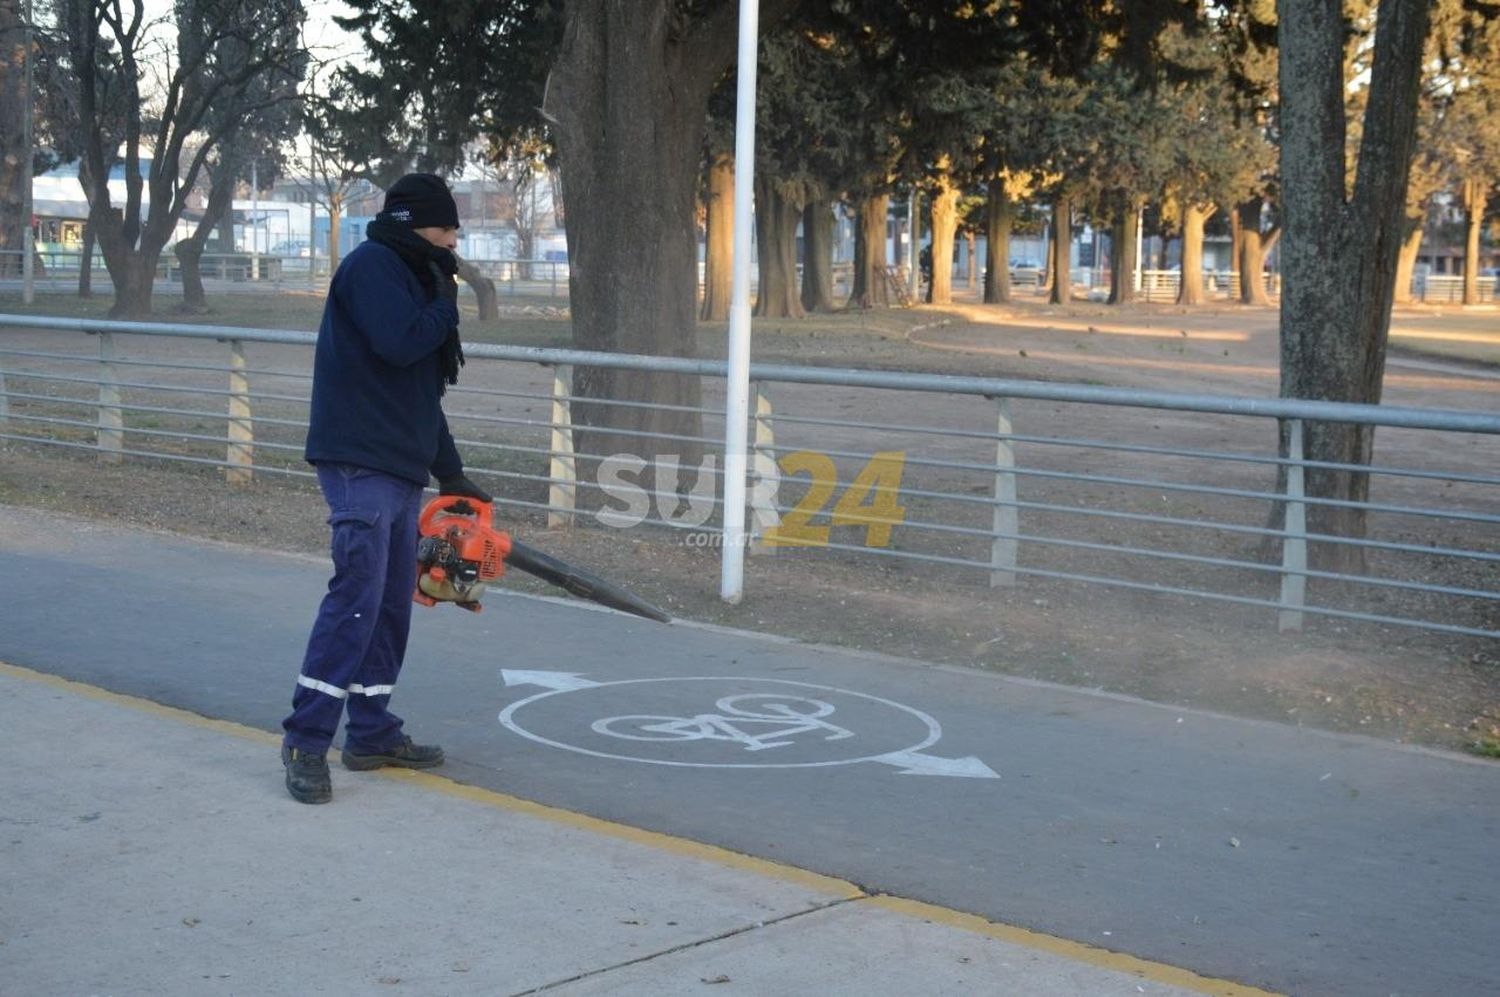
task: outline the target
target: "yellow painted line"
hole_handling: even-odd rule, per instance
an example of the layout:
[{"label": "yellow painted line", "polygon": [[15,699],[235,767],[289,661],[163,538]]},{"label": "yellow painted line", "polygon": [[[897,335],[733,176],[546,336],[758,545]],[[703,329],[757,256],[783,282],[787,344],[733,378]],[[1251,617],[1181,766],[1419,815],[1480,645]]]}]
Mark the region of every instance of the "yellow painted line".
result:
[{"label": "yellow painted line", "polygon": [[177,708],[167,706],[139,697],[113,692],[96,686],[25,668],[0,661],[0,676],[34,682],[95,700],[121,706],[217,732],[266,744],[280,745],[281,738],[271,733],[230,721],[214,719]]},{"label": "yellow painted line", "polygon": [[[856,899],[867,895],[853,883],[768,860],[752,857],[710,845],[613,822],[465,784],[428,772],[387,768],[369,774],[412,783],[444,795],[535,817],[557,824],[799,885],[841,899]],[[188,711],[0,661],[0,675],[42,684],[94,700],[128,708],[203,729],[269,745],[280,745],[281,736],[234,722],[205,717]],[[339,752],[332,751],[329,758],[336,760]]]},{"label": "yellow painted line", "polygon": [[[853,900],[901,914],[1162,984],[1220,997],[1275,997],[1270,991],[1203,976],[1181,968],[1141,959],[1095,946],[989,920],[982,917],[923,902],[886,895],[871,895],[848,881],[675,836],[621,824],[454,781],[429,772],[385,768],[371,774],[412,784],[447,796],[538,818],[549,822],[809,888],[842,899]],[[262,744],[279,745],[279,735],[231,721],[208,718],[189,711],[0,661],[0,676],[42,684],[80,696]]]},{"label": "yellow painted line", "polygon": [[383,768],[378,773],[387,778],[412,782],[446,795],[527,815],[577,829],[642,845],[673,854],[697,859],[814,889],[840,899],[856,899],[868,896],[863,890],[849,882],[787,865],[734,852],[715,846],[614,822],[519,798],[495,791],[460,783],[429,772]]},{"label": "yellow painted line", "polygon": [[875,895],[861,902],[910,917],[971,932],[1030,949],[1037,950],[1108,970],[1132,975],[1155,983],[1222,997],[1277,997],[1274,992],[1228,981],[1203,976],[1188,970],[1142,959],[1088,944],[988,920],[983,917],[913,900],[887,895]]}]

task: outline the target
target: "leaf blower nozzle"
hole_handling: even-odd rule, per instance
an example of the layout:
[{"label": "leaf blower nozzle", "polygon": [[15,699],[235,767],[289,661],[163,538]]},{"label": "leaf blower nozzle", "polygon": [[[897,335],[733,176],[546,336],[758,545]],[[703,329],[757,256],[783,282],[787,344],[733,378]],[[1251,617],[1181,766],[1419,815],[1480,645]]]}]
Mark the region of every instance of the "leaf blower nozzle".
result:
[{"label": "leaf blower nozzle", "polygon": [[414,601],[429,606],[449,601],[476,613],[482,608],[479,601],[487,584],[502,577],[507,564],[593,602],[659,622],[670,622],[671,616],[620,587],[512,539],[508,533],[493,526],[493,505],[462,496],[438,496],[425,506],[418,520],[418,574]]}]

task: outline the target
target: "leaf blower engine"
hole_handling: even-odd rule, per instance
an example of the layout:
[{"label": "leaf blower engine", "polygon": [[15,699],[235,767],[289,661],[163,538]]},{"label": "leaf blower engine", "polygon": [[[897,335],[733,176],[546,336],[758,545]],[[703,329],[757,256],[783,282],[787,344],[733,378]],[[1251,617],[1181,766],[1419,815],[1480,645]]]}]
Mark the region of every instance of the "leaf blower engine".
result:
[{"label": "leaf blower engine", "polygon": [[425,507],[419,519],[418,570],[416,602],[430,607],[441,601],[453,602],[463,608],[478,612],[481,608],[479,599],[488,583],[497,580],[504,574],[505,560],[511,553],[512,541],[507,533],[492,526],[492,505],[457,496],[440,496]]},{"label": "leaf blower engine", "polygon": [[460,496],[440,496],[427,503],[419,518],[418,575],[414,601],[429,606],[448,601],[477,613],[481,608],[479,600],[487,584],[503,576],[507,564],[562,588],[576,596],[616,609],[659,622],[670,622],[671,616],[622,588],[588,572],[575,568],[519,541],[492,525],[492,504]]}]

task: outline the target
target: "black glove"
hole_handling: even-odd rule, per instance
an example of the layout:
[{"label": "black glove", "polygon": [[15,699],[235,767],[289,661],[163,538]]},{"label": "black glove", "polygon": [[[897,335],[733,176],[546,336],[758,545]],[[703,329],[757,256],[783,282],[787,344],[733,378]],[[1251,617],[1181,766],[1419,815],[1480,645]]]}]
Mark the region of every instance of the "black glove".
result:
[{"label": "black glove", "polygon": [[489,503],[493,501],[491,494],[472,482],[463,472],[440,481],[439,494],[445,496],[459,496],[472,498],[484,503]]},{"label": "black glove", "polygon": [[456,279],[442,270],[436,262],[429,262],[428,266],[433,277],[437,294],[456,305],[458,290]]}]

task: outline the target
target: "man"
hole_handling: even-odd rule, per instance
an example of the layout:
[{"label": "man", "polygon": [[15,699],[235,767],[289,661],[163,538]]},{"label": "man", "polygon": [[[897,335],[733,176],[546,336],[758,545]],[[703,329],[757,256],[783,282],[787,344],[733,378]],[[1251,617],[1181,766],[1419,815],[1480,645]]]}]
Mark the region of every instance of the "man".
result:
[{"label": "man", "polygon": [[388,706],[406,650],[416,572],[417,524],[423,489],[432,475],[443,493],[489,501],[491,497],[467,478],[440,404],[446,386],[455,383],[463,358],[458,332],[455,244],[459,225],[455,201],[441,177],[410,173],[388,190],[383,210],[367,228],[367,240],[347,256],[332,279],[317,339],[306,459],[313,464],[330,511],[334,575],[316,616],[285,728],[282,752],[288,792],[301,803],[325,803],[331,799],[331,780],[326,755],[346,709],[348,713],[342,761],[351,771],[385,767],[430,768],[444,762],[441,747],[414,743]]}]

